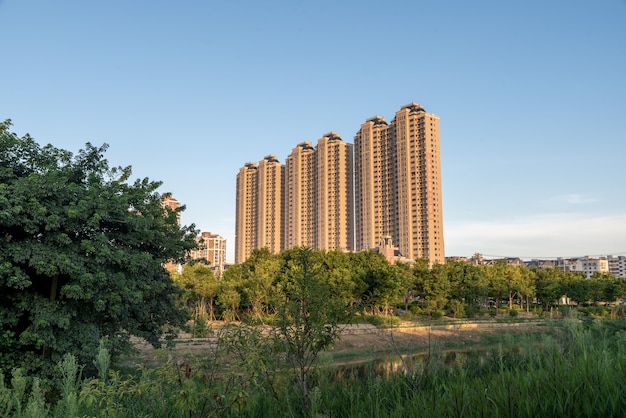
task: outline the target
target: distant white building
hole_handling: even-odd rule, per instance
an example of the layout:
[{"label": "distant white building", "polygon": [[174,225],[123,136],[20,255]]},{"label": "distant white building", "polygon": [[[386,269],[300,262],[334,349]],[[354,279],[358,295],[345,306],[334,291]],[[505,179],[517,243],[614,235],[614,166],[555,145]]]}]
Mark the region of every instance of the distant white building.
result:
[{"label": "distant white building", "polygon": [[626,278],[626,256],[609,256],[607,257],[609,272],[619,278]]},{"label": "distant white building", "polygon": [[203,260],[207,262],[210,267],[215,273],[218,278],[221,278],[225,267],[226,239],[219,235],[208,232],[203,232],[197,238],[199,245],[198,249],[192,250],[190,256],[192,260]]},{"label": "distant white building", "polygon": [[555,267],[567,272],[583,272],[587,278],[591,277],[595,273],[609,273],[609,264],[606,257],[598,257],[600,258],[586,256],[585,257],[565,259],[561,258],[557,258]]}]

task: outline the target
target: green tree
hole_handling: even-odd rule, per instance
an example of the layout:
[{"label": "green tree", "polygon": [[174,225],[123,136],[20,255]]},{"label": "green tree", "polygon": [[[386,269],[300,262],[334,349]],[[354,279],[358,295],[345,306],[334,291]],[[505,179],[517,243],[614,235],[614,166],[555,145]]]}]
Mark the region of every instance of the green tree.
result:
[{"label": "green tree", "polygon": [[564,289],[564,277],[566,273],[557,268],[546,268],[542,269],[534,267],[532,269],[535,276],[536,295],[539,301],[544,305],[544,309],[548,309],[552,305],[558,305],[558,301],[566,292]]},{"label": "green tree", "polygon": [[77,155],[50,145],[41,147],[28,135],[21,138],[9,131],[10,120],[0,125],[0,349],[3,369],[21,366],[31,369],[47,370],[67,352],[76,355],[83,364],[90,364],[101,338],[108,338],[116,352],[130,347],[130,335],[141,337],[158,347],[166,324],[177,326],[185,322],[186,316],[174,296],[178,290],[164,266],[167,261],[181,261],[187,251],[195,246],[193,226],[180,228],[177,219],[181,208],[175,211],[162,207],[162,197],[157,191],[161,183],[144,179],[129,183],[131,168],[110,168],[104,154],[107,146],[95,147],[88,143]]},{"label": "green tree", "polygon": [[423,284],[424,298],[421,303],[425,310],[430,313],[441,310],[446,306],[450,297],[451,285],[448,271],[444,264],[435,264],[431,269],[430,274],[426,275]]},{"label": "green tree", "polygon": [[309,382],[310,374],[318,360],[320,352],[326,349],[337,339],[340,325],[349,322],[352,313],[343,296],[334,286],[329,285],[323,265],[324,252],[303,248],[295,248],[281,253],[284,265],[279,284],[280,290],[280,300],[276,301],[277,317],[276,338],[279,345],[283,347],[287,362],[299,389],[304,408],[309,408]]},{"label": "green tree", "polygon": [[334,250],[323,253],[322,260],[322,267],[325,271],[324,276],[329,286],[334,287],[340,296],[351,306],[358,301],[362,293],[366,291],[367,286],[360,278],[356,271],[352,257],[353,253],[348,253],[338,250]]},{"label": "green tree", "polygon": [[181,273],[173,273],[173,279],[185,292],[183,297],[185,304],[194,317],[208,317],[209,320],[214,320],[214,305],[219,289],[219,282],[210,267],[201,263],[188,263],[183,265]]},{"label": "green tree", "polygon": [[281,264],[281,260],[278,255],[271,254],[267,248],[253,250],[251,256],[242,265],[243,273],[244,277],[242,281],[242,290],[252,308],[253,315],[260,319],[263,309],[267,315],[269,312],[270,301],[274,287],[274,283],[280,270]]},{"label": "green tree", "polygon": [[227,321],[233,321],[239,318],[238,311],[241,301],[241,294],[236,283],[232,281],[224,280],[221,283],[218,295],[218,303],[222,308],[222,318]]},{"label": "green tree", "polygon": [[507,267],[506,262],[500,261],[493,265],[485,265],[481,266],[486,273],[488,285],[488,292],[489,296],[495,299],[496,308],[499,308],[501,300],[509,297],[511,293],[510,281],[507,275]]},{"label": "green tree", "polygon": [[565,276],[564,285],[564,289],[567,296],[572,300],[579,304],[588,302],[591,298],[592,291],[590,282],[582,272],[568,272]]},{"label": "green tree", "polygon": [[456,299],[465,303],[471,306],[476,306],[485,300],[487,293],[487,283],[483,269],[476,265],[455,261],[448,261],[445,265],[450,281],[450,295],[452,299]]},{"label": "green tree", "polygon": [[370,307],[373,314],[381,312],[387,315],[390,303],[399,299],[402,288],[402,277],[399,273],[397,267],[392,265],[379,253],[372,251],[364,251],[353,254],[353,264],[355,271],[354,275],[355,283],[363,283],[364,293],[360,296],[365,307]]}]

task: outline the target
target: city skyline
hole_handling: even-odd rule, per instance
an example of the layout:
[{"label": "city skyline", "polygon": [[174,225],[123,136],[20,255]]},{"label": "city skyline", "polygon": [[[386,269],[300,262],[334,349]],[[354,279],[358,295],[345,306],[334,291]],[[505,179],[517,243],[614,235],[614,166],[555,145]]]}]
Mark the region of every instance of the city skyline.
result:
[{"label": "city skyline", "polygon": [[216,232],[227,239],[227,261],[234,261],[235,209],[235,176],[242,163],[276,152],[283,162],[295,144],[314,141],[326,132],[334,131],[351,143],[363,120],[380,112],[389,121],[398,105],[416,101],[440,117],[445,255],[470,256],[475,252],[500,257],[547,258],[626,254],[626,205],[622,169],[626,146],[626,132],[622,120],[626,110],[626,25],[626,4],[623,0],[507,3],[483,0],[470,3],[411,1],[387,6],[369,0],[338,2],[249,1],[212,3],[192,0],[183,4],[144,1],[95,3],[0,0],[0,44],[5,62],[0,103],[0,118],[13,120],[12,132],[77,153],[87,143],[111,145],[105,156],[113,166],[133,165],[132,179],[146,177],[164,182],[160,192],[168,192],[188,208],[180,217],[183,224],[195,223],[198,230]]}]

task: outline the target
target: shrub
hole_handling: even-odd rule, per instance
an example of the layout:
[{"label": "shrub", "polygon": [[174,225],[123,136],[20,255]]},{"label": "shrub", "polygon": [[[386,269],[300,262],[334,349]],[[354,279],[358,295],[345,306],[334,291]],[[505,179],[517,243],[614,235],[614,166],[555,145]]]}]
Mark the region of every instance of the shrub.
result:
[{"label": "shrub", "polygon": [[468,305],[465,310],[466,317],[469,318],[473,318],[477,316],[481,316],[484,315],[484,312],[479,306],[475,305]]},{"label": "shrub", "polygon": [[437,310],[430,312],[430,314],[431,318],[435,320],[441,319],[444,315],[444,312]]},{"label": "shrub", "polygon": [[413,314],[409,311],[405,311],[407,312],[403,312],[400,317],[402,320],[409,321],[413,319]]},{"label": "shrub", "polygon": [[419,302],[415,301],[417,302],[412,302],[409,306],[409,310],[412,314],[417,315],[419,315],[423,313],[423,311],[419,304]]},{"label": "shrub", "polygon": [[465,316],[465,307],[466,305],[462,302],[458,300],[454,299],[453,299],[448,302],[448,309],[454,318],[460,318]]}]

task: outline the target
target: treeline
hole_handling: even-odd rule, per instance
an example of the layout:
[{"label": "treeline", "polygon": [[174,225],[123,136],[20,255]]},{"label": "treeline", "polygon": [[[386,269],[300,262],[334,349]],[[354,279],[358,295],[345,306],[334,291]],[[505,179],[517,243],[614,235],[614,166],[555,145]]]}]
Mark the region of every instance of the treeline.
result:
[{"label": "treeline", "polygon": [[[587,304],[613,303],[622,298],[626,291],[626,280],[609,274],[597,274],[588,279],[580,272],[567,272],[554,268],[546,269],[508,265],[504,260],[491,265],[476,265],[453,261],[428,267],[428,260],[420,259],[414,264],[391,264],[379,253],[372,251],[349,253],[338,251],[312,251],[315,269],[344,301],[349,306],[360,305],[366,314],[385,315],[401,313],[436,316],[447,315],[458,317],[472,316],[477,313],[504,307],[516,311],[544,311],[562,303]],[[184,291],[183,302],[195,318],[234,320],[270,318],[276,311],[276,301],[283,297],[281,289],[293,250],[273,255],[267,249],[258,249],[243,263],[230,266],[219,280],[207,265],[199,263],[184,265],[180,274],[174,274],[174,280]]]}]

